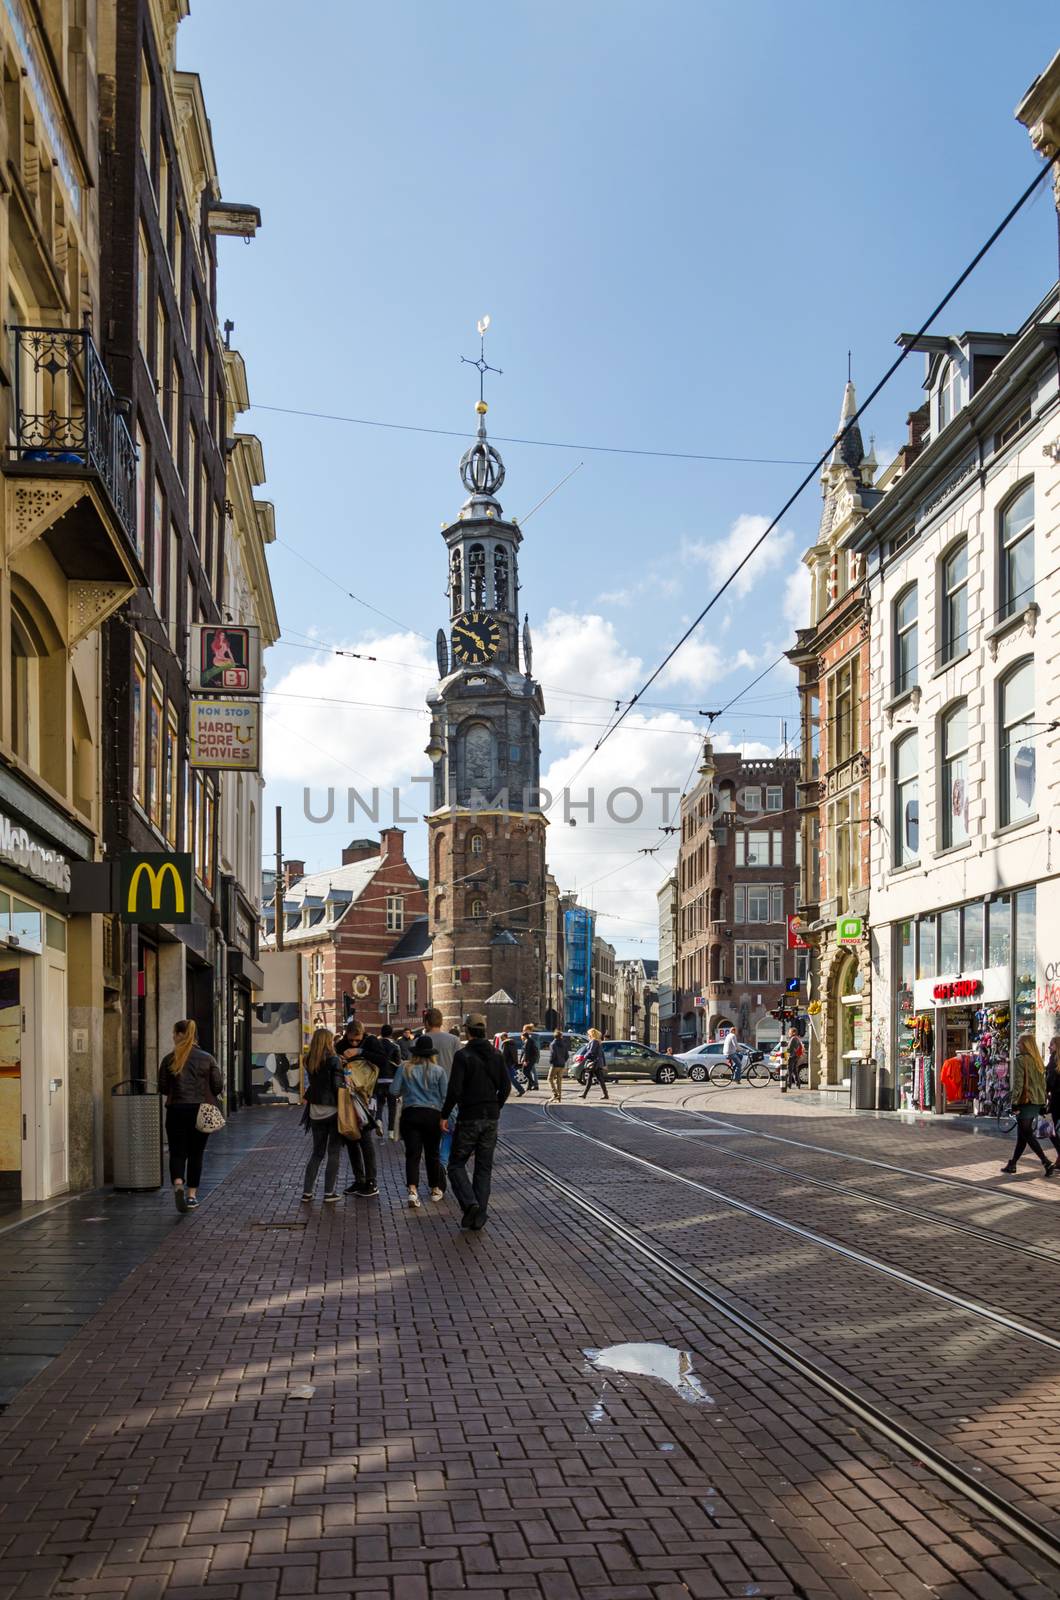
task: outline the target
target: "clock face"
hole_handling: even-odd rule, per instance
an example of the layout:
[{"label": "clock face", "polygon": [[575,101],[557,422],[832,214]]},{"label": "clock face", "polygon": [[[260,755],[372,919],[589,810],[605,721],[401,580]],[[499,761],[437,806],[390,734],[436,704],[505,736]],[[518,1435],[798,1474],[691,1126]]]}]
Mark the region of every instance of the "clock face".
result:
[{"label": "clock face", "polygon": [[463,613],[453,624],[452,639],[454,658],[463,665],[472,666],[484,665],[495,657],[500,647],[501,635],[500,627],[496,619],[487,612]]}]

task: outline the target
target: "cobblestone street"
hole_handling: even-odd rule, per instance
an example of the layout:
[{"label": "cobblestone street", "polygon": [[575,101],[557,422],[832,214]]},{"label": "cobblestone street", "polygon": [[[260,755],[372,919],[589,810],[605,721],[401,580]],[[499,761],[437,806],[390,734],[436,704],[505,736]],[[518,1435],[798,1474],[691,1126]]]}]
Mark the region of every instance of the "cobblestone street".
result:
[{"label": "cobblestone street", "polygon": [[[405,1209],[399,1145],[382,1146],[379,1199],[305,1208],[298,1203],[306,1146],[294,1111],[253,1112],[197,1215],[173,1220],[108,1273],[109,1296],[0,1416],[0,1595],[267,1600],[294,1593],[439,1600],[458,1595],[555,1600],[678,1600],[719,1596],[1049,1596],[1060,1590],[1060,1506],[1051,1423],[1058,1406],[1054,1189],[1031,1175],[1000,1179],[1005,1143],[956,1129],[842,1114],[769,1091],[689,1091],[687,1084],[548,1110],[536,1095],[505,1111],[489,1229],[461,1235],[453,1202]],[[676,1385],[594,1367],[584,1352],[651,1341],[690,1353],[691,1369]],[[0,1237],[9,1284],[37,1269],[54,1212]],[[103,1202],[92,1196],[67,1208],[70,1259],[77,1259],[76,1213],[87,1240]],[[888,1439],[873,1419],[890,1419],[913,1442]],[[160,1215],[160,1197],[118,1203]]]}]

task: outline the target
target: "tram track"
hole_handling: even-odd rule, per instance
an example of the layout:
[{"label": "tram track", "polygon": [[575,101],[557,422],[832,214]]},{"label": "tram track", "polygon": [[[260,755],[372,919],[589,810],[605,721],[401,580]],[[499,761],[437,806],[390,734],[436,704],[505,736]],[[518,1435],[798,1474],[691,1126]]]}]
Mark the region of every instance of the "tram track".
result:
[{"label": "tram track", "polygon": [[[1052,1268],[1060,1265],[1057,1252],[1019,1241],[1006,1234],[948,1217],[942,1213],[904,1204],[838,1181],[803,1172],[796,1168],[768,1161],[719,1143],[711,1148],[714,1152],[727,1158],[786,1178],[930,1224],[940,1226],[987,1244],[1048,1263]],[[667,1127],[633,1114],[626,1102],[616,1103],[615,1114],[635,1126],[687,1142],[697,1136]],[[683,1115],[707,1115],[681,1107]]]},{"label": "tram track", "polygon": [[[697,1273],[682,1264],[673,1253],[645,1238],[641,1232],[519,1147],[509,1136],[499,1141],[510,1156],[664,1277],[743,1334],[780,1366],[798,1375],[809,1387],[825,1395],[901,1455],[916,1463],[1039,1555],[1060,1569],[1060,1537],[1001,1493],[995,1491],[910,1428],[864,1397],[852,1386],[793,1349],[787,1335],[773,1333],[764,1322],[742,1310]],[[615,1154],[628,1154],[570,1128],[572,1136],[588,1138]],[[651,1162],[641,1162],[671,1177]],[[565,1125],[547,1117],[557,1128]]]},{"label": "tram track", "polygon": [[919,1181],[948,1187],[1022,1205],[1042,1205],[1052,1203],[1012,1188],[986,1188],[981,1182],[928,1172],[875,1158],[774,1133],[729,1120],[725,1117],[690,1106],[687,1097],[676,1105],[669,1107],[658,1106],[653,1109],[679,1111],[752,1138],[783,1144],[833,1158],[911,1177]]},{"label": "tram track", "polygon": [[704,1194],[730,1208],[899,1283],[905,1287],[943,1302],[1038,1344],[1060,1352],[1060,1339],[991,1307],[929,1282],[905,1270],[749,1202],[740,1199],[699,1180],[673,1171],[658,1163],[556,1119],[547,1104],[540,1107],[545,1120],[571,1137],[578,1138],[651,1172]]}]

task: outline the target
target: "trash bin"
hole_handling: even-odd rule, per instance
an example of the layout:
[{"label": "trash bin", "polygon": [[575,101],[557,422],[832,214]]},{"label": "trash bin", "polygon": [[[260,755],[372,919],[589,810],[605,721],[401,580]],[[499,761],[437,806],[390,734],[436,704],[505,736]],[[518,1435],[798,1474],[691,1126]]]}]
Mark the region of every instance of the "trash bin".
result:
[{"label": "trash bin", "polygon": [[876,1062],[871,1058],[860,1058],[854,1064],[854,1108],[861,1110],[877,1110]]},{"label": "trash bin", "polygon": [[148,1088],[142,1081],[129,1079],[119,1083],[112,1088],[113,1138],[113,1186],[117,1189],[136,1191],[158,1190],[162,1184],[161,1094]]}]

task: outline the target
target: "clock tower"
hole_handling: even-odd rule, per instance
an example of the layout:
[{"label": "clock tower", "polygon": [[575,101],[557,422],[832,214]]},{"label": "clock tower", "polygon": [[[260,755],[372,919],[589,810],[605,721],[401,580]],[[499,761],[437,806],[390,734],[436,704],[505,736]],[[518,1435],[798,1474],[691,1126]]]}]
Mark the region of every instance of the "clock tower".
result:
[{"label": "clock tower", "polygon": [[529,624],[520,625],[518,554],[523,535],[514,519],[506,519],[496,497],[505,477],[504,464],[486,434],[487,403],[479,397],[477,437],[461,459],[460,474],[468,496],[455,519],[441,530],[447,553],[449,621],[437,636],[439,683],[428,696],[432,730],[427,750],[433,768],[430,816],[430,929],[433,937],[431,995],[449,1027],[470,1010],[485,1013],[490,1031],[519,1028],[525,1021],[544,1027],[544,977],[545,821],[539,797],[539,726],[545,702],[533,676]]}]

